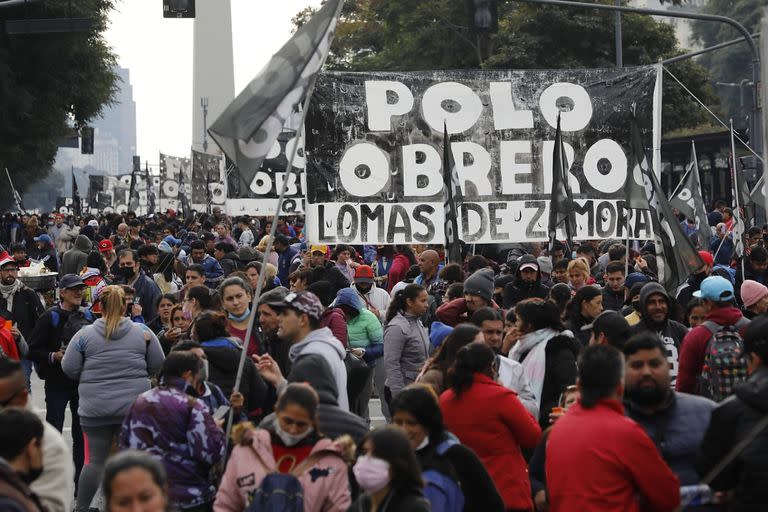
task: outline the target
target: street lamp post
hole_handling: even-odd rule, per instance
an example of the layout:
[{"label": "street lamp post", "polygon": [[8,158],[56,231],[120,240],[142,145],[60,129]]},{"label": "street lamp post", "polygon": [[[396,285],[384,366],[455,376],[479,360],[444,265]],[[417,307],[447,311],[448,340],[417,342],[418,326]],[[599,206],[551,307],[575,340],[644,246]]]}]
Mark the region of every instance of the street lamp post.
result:
[{"label": "street lamp post", "polygon": [[207,153],[208,146],[207,135],[207,123],[208,101],[208,97],[201,97],[201,105],[203,112],[203,141],[202,146],[205,153]]}]

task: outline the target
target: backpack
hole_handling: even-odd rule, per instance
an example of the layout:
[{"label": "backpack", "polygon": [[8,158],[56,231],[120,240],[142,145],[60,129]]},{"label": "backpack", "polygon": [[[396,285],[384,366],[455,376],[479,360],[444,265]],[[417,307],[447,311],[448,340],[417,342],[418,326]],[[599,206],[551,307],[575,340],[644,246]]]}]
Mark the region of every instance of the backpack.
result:
[{"label": "backpack", "polygon": [[[422,472],[425,483],[424,495],[430,503],[432,510],[444,512],[463,512],[465,501],[465,497],[458,482],[450,476],[442,472],[435,469],[428,469]],[[440,456],[444,455],[448,449],[458,443],[455,439],[449,438],[437,445],[436,450],[436,454]]]},{"label": "backpack", "polygon": [[[72,312],[68,317],[62,328],[59,338],[62,346],[66,347],[77,332],[82,328],[93,323],[96,319],[95,315],[88,309],[80,307],[78,311]],[[58,329],[61,322],[61,316],[58,306],[50,309],[51,317],[51,324],[53,329]],[[43,381],[48,377],[48,364],[42,364],[34,363],[34,370]]]},{"label": "backpack", "polygon": [[275,468],[271,469],[266,466],[257,452],[255,456],[267,473],[258,487],[250,493],[250,502],[244,512],[304,512],[304,489],[298,478],[309,468],[327,453],[339,454],[324,450],[312,454],[289,473],[281,473]]},{"label": "backpack", "polygon": [[733,394],[737,385],[745,381],[748,377],[746,356],[744,352],[743,340],[739,332],[742,328],[751,322],[747,319],[742,317],[737,323],[731,326],[723,326],[711,321],[707,321],[701,324],[713,334],[707,344],[700,380],[700,390],[702,395],[718,402]]}]

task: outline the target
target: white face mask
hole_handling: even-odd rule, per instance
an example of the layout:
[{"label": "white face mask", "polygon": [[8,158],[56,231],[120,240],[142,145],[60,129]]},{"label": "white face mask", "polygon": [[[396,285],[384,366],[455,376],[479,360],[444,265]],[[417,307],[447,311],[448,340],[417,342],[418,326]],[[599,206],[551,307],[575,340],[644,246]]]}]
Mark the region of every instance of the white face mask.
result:
[{"label": "white face mask", "polygon": [[385,488],[390,481],[389,468],[389,463],[382,459],[365,455],[361,455],[352,469],[359,486],[370,494],[375,493]]},{"label": "white face mask", "polygon": [[275,432],[282,441],[287,447],[291,447],[296,445],[312,433],[314,429],[310,427],[303,433],[294,435],[284,431],[280,425],[279,419],[275,418],[274,429],[275,427]]}]

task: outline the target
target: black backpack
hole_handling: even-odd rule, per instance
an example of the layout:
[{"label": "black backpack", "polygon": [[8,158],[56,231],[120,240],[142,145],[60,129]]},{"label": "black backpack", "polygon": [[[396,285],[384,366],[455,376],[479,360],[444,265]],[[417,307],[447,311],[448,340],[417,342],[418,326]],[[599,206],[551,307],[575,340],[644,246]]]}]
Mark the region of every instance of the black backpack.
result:
[{"label": "black backpack", "polygon": [[[97,319],[92,311],[81,306],[78,310],[70,313],[66,321],[62,327],[59,339],[62,347],[66,347],[77,332],[84,327],[93,323]],[[61,322],[61,314],[58,306],[50,308],[51,318],[51,324],[53,329],[58,329]],[[48,369],[48,365],[34,363],[35,370],[39,377],[43,380],[47,379]]]}]

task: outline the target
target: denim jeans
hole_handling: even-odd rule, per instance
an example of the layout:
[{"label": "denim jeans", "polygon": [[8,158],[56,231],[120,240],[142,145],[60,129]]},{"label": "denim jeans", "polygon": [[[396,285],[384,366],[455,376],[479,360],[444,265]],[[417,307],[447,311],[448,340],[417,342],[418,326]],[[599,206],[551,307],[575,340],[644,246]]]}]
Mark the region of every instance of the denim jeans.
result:
[{"label": "denim jeans", "polygon": [[45,391],[46,405],[46,421],[52,425],[61,432],[63,429],[65,418],[65,413],[68,403],[70,409],[72,418],[73,460],[75,467],[75,484],[77,485],[78,479],[84,463],[84,442],[78,414],[79,399],[77,390],[63,390],[46,387]]}]

